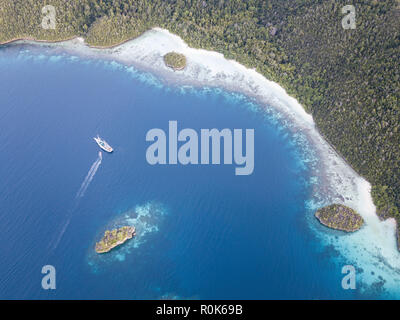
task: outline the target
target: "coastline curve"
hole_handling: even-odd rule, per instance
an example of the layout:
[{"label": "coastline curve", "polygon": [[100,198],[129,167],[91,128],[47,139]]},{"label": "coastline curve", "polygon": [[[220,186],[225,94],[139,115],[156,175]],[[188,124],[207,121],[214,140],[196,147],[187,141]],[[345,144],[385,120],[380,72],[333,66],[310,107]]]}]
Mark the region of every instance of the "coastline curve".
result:
[{"label": "coastline curve", "polygon": [[[155,28],[146,32],[137,38],[109,48],[94,48],[87,45],[81,37],[65,41],[47,43],[42,41],[18,40],[9,44],[25,43],[51,47],[71,54],[90,58],[110,60],[128,67],[132,67],[155,74],[165,81],[180,86],[209,87],[220,87],[230,91],[239,92],[255,100],[268,111],[278,114],[279,121],[295,135],[299,135],[299,143],[306,147],[312,148],[315,154],[314,159],[308,159],[312,164],[314,178],[312,199],[306,204],[310,212],[331,203],[340,203],[356,210],[365,221],[365,227],[357,233],[336,239],[335,235],[322,233],[314,225],[309,224],[320,240],[334,245],[342,254],[344,261],[362,266],[364,270],[362,280],[368,284],[373,284],[375,280],[368,274],[380,272],[386,282],[384,288],[391,292],[400,286],[400,254],[397,249],[396,240],[396,223],[394,219],[379,221],[371,195],[371,186],[364,178],[357,174],[322,136],[316,127],[312,116],[305,111],[295,98],[289,96],[279,84],[269,80],[255,70],[247,68],[233,60],[228,60],[220,53],[191,48],[179,37],[164,29]],[[163,56],[170,51],[181,53],[187,57],[187,67],[178,74],[164,65]],[[373,264],[383,259],[384,263]]]}]

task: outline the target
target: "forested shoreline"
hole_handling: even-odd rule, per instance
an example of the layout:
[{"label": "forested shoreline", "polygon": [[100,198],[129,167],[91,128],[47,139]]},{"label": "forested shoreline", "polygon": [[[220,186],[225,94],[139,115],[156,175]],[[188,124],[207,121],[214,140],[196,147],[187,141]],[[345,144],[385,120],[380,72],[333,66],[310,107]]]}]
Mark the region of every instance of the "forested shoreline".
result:
[{"label": "forested shoreline", "polygon": [[[269,79],[278,82],[312,114],[321,133],[359,174],[371,182],[374,201],[382,218],[395,217],[400,225],[400,69],[400,0],[378,1],[361,0],[354,3],[356,10],[356,29],[346,29],[342,28],[342,8],[349,3],[342,0],[296,0],[292,1],[272,0],[207,0],[15,0],[0,0],[0,43],[21,38],[52,41],[66,40],[76,36],[84,37],[88,45],[101,47],[115,45],[138,36],[154,27],[164,28],[178,35],[192,47],[213,50],[256,70]],[[46,4],[56,7],[56,29],[45,29],[41,27],[43,16],[42,9]]]}]

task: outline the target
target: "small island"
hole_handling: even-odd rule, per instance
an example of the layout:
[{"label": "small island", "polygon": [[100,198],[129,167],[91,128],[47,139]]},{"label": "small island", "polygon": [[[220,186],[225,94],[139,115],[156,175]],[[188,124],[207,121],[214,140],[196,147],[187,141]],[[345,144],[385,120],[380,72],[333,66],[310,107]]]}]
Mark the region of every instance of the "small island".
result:
[{"label": "small island", "polygon": [[106,230],[103,237],[100,241],[96,243],[95,249],[97,253],[104,253],[108,252],[112,249],[122,244],[136,235],[135,228],[131,226],[125,226],[118,229],[114,229],[110,231]]},{"label": "small island", "polygon": [[164,61],[166,65],[167,66],[175,70],[176,71],[183,70],[186,66],[186,57],[182,54],[174,52],[170,52],[165,55],[164,56]]},{"label": "small island", "polygon": [[360,229],[364,222],[362,217],[352,209],[343,205],[339,204],[333,204],[328,206],[318,209],[315,215],[318,220],[324,225],[331,228],[348,232],[352,232],[356,231]]}]

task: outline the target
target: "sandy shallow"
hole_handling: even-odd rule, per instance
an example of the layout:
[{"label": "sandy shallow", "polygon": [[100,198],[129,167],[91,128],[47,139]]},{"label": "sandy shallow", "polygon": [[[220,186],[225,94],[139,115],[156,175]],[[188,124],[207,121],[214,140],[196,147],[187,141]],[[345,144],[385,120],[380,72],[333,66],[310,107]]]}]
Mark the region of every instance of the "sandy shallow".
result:
[{"label": "sandy shallow", "polygon": [[[313,196],[307,204],[310,213],[324,205],[332,203],[341,203],[351,207],[361,214],[365,221],[365,226],[358,232],[341,236],[316,227],[311,222],[310,226],[322,242],[332,246],[341,253],[341,258],[335,262],[357,266],[360,271],[356,280],[361,282],[360,289],[367,291],[378,287],[384,297],[399,297],[400,275],[400,254],[397,249],[395,232],[396,224],[394,218],[381,222],[377,216],[370,192],[371,186],[350,167],[321,136],[315,126],[313,119],[294,98],[290,97],[277,83],[270,81],[254,70],[246,68],[233,60],[227,60],[219,53],[191,48],[179,37],[163,29],[155,28],[145,33],[138,38],[112,48],[105,49],[89,48],[81,38],[58,43],[46,44],[29,41],[19,41],[19,43],[29,43],[56,48],[73,55],[83,57],[110,60],[128,67],[132,66],[136,69],[153,73],[164,80],[179,86],[210,87],[218,87],[241,93],[257,100],[259,105],[279,119],[280,123],[291,131],[296,142],[302,147],[306,164],[311,167],[314,175],[311,181],[313,188]],[[166,67],[161,57],[171,51],[182,53],[187,57],[187,67],[182,71],[174,71]]]}]

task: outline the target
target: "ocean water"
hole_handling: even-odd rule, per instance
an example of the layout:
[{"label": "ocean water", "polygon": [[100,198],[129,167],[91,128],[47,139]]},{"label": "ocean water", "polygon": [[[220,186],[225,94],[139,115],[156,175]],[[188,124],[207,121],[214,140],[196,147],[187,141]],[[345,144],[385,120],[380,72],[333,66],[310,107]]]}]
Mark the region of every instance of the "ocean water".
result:
[{"label": "ocean water", "polygon": [[[307,205],[312,193],[312,179],[306,152],[295,141],[299,134],[285,129],[271,112],[266,114],[254,101],[239,94],[218,89],[179,87],[164,83],[153,75],[109,61],[84,59],[64,53],[50,54],[39,48],[19,45],[3,47],[0,51],[0,207],[0,298],[5,299],[330,299],[378,298],[378,291],[370,290],[368,294],[355,290],[342,290],[342,263],[340,253],[320,241],[313,230],[325,229],[317,223]],[[255,132],[255,166],[253,174],[248,176],[234,176],[234,165],[175,165],[151,166],[146,161],[146,132],[153,128],[163,128],[167,133],[169,120],[178,120],[178,129],[192,128],[199,132],[203,128],[253,128]],[[94,246],[106,229],[129,224],[136,226],[138,234],[136,238],[107,254],[99,255],[94,252]],[[53,265],[56,270],[56,290],[44,290],[41,285],[43,265]],[[99,149],[91,138],[98,133],[114,147],[114,153],[98,155]]]}]

